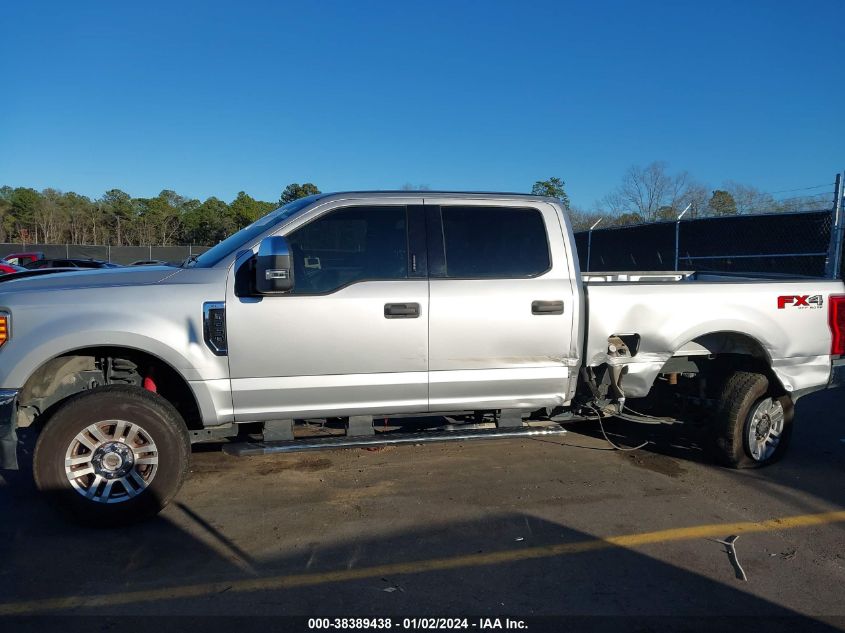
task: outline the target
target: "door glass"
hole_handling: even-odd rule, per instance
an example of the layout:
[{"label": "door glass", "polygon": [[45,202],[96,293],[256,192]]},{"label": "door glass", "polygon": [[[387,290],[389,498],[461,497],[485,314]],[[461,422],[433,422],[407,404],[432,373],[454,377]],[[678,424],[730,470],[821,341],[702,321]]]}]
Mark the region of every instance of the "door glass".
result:
[{"label": "door glass", "polygon": [[298,229],[287,237],[294,263],[294,294],[314,294],[331,292],[357,281],[406,279],[408,275],[408,256],[406,208],[402,206],[361,206],[335,210]]},{"label": "door glass", "polygon": [[446,266],[446,278],[526,278],[538,276],[550,268],[550,253],[542,214],[537,209],[519,208],[470,206],[443,206],[442,211]]}]

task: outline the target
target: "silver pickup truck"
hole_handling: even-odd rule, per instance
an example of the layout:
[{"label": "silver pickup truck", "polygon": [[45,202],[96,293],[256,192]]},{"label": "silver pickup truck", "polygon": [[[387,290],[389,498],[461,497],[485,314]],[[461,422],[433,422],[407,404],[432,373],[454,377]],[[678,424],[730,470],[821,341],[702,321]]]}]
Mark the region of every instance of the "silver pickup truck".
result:
[{"label": "silver pickup truck", "polygon": [[789,440],[794,402],[802,395],[835,384],[839,359],[845,352],[845,289],[840,281],[742,279],[672,272],[581,275],[568,216],[554,199],[514,194],[367,192],[312,196],[287,204],[182,265],[67,273],[0,283],[0,467],[17,468],[18,428],[30,427],[38,432],[32,462],[36,484],[77,517],[94,523],[115,524],[155,514],[176,494],[187,472],[192,441],[225,441],[224,450],[237,455],[360,445],[519,436],[562,432],[561,422],[614,416],[651,424],[694,419],[708,427],[716,460],[731,467],[762,466],[782,456]]}]

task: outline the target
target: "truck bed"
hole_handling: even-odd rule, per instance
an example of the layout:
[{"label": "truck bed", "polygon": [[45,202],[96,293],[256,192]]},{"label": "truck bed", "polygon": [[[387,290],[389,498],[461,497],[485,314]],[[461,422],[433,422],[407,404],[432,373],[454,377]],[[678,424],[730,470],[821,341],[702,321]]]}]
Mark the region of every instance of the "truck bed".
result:
[{"label": "truck bed", "polygon": [[[615,335],[640,334],[639,348],[634,356],[615,362],[627,365],[626,394],[631,397],[644,397],[668,358],[703,353],[732,353],[731,345],[748,351],[749,346],[766,358],[787,391],[795,392],[829,382],[831,332],[828,325],[828,303],[830,295],[842,292],[842,282],[822,279],[779,279],[702,274],[686,271],[632,271],[607,273],[587,273],[582,275],[588,308],[584,357],[587,366],[597,366],[608,362],[608,337]],[[786,301],[780,298],[801,298],[809,301]]]},{"label": "truck bed", "polygon": [[599,271],[595,272],[581,272],[582,280],[586,284],[607,283],[645,283],[668,282],[721,281],[772,281],[776,280],[793,281],[798,279],[807,280],[819,280],[812,277],[800,278],[793,275],[770,273],[754,273],[685,271],[610,271],[604,272]]}]

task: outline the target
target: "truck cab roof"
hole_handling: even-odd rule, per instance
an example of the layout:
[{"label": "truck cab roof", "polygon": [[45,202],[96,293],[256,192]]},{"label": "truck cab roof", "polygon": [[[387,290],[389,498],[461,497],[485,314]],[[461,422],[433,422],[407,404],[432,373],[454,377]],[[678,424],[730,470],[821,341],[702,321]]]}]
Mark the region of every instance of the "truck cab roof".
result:
[{"label": "truck cab roof", "polygon": [[528,202],[560,202],[556,198],[521,192],[471,191],[423,190],[362,190],[360,191],[345,191],[316,194],[310,197],[313,201],[355,198],[371,198],[375,197],[394,198],[402,198],[417,197],[427,199],[454,198],[499,200],[503,199],[516,200],[524,200]]}]

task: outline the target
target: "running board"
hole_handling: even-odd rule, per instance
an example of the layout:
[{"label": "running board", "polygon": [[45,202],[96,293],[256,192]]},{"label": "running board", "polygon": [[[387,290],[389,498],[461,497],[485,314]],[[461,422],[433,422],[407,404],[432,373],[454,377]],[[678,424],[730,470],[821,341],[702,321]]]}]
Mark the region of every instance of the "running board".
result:
[{"label": "running board", "polygon": [[566,434],[566,430],[562,427],[549,425],[538,427],[512,427],[450,431],[402,433],[398,432],[379,433],[373,436],[363,436],[355,437],[339,436],[270,442],[254,442],[232,443],[223,446],[223,452],[235,456],[250,456],[315,450],[425,443],[532,437]]}]

